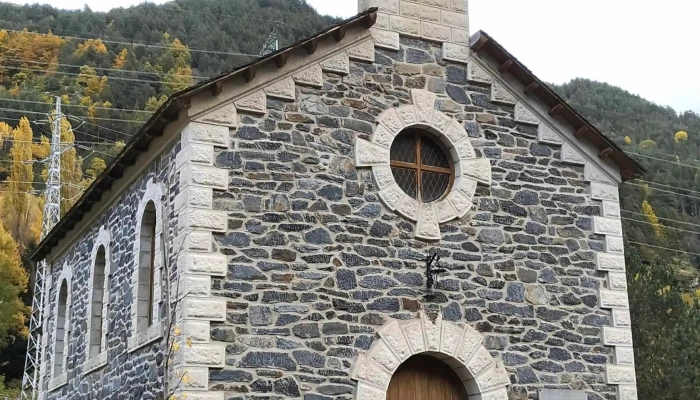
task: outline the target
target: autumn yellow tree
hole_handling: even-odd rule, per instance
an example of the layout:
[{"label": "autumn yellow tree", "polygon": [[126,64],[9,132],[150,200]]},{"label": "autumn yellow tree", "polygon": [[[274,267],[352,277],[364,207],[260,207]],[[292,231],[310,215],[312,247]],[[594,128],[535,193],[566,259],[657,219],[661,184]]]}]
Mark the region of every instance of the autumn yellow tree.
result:
[{"label": "autumn yellow tree", "polygon": [[72,206],[77,201],[84,189],[83,183],[82,158],[78,156],[76,148],[70,145],[75,142],[75,135],[68,120],[64,118],[61,121],[61,142],[63,146],[70,146],[61,155],[61,181],[62,185],[61,190],[61,215],[63,216]]},{"label": "autumn yellow tree", "polygon": [[168,48],[160,58],[159,65],[163,65],[168,69],[163,76],[163,81],[167,83],[164,88],[164,95],[169,95],[186,88],[194,84],[194,79],[191,66],[191,55],[188,48],[176,38],[171,41],[170,37],[167,33],[163,35],[165,40],[168,44]]},{"label": "autumn yellow tree", "polygon": [[654,231],[657,238],[662,239],[665,235],[663,228],[651,205],[649,204],[647,200],[644,200],[642,207],[642,211],[644,215],[646,220],[650,223]]},{"label": "autumn yellow tree", "polygon": [[82,66],[80,69],[80,73],[76,81],[83,89],[83,98],[91,99],[96,98],[100,95],[107,84],[107,77],[97,75],[95,69],[89,66]]},{"label": "autumn yellow tree", "polygon": [[119,69],[123,68],[126,62],[128,55],[128,50],[126,49],[122,49],[115,59],[112,65],[112,68]]},{"label": "autumn yellow tree", "polygon": [[679,131],[674,135],[674,139],[676,143],[689,140],[688,139],[688,133],[685,131]]},{"label": "autumn yellow tree", "polygon": [[89,39],[84,42],[79,44],[74,53],[75,56],[80,57],[84,56],[89,50],[93,50],[99,54],[103,54],[107,52],[107,49],[103,42],[99,39]]},{"label": "autumn yellow tree", "polygon": [[27,338],[27,330],[25,322],[28,311],[28,307],[24,305],[20,297],[27,290],[28,276],[22,265],[18,245],[0,223],[0,348],[5,346],[17,337]]},{"label": "autumn yellow tree", "polygon": [[13,130],[11,156],[12,154],[12,165],[7,183],[7,193],[3,193],[2,200],[2,212],[3,222],[7,230],[18,244],[21,252],[38,240],[41,228],[41,221],[40,200],[31,194],[34,179],[33,166],[32,130],[29,121],[23,117],[17,127]]},{"label": "autumn yellow tree", "polygon": [[640,143],[640,147],[643,149],[650,149],[656,145],[655,141],[651,140],[645,140]]},{"label": "autumn yellow tree", "polygon": [[[14,32],[0,31],[0,65],[6,67],[37,69],[37,62],[48,64],[45,70],[50,71],[55,70],[60,50],[65,42],[65,40],[51,33],[45,34],[29,32],[26,29],[20,32]],[[26,69],[25,74],[37,74],[34,72]],[[3,69],[0,67],[0,81],[3,77]]]},{"label": "autumn yellow tree", "polygon": [[625,136],[624,140],[625,144],[629,144],[628,145],[632,143],[632,141],[630,137],[629,136]]}]

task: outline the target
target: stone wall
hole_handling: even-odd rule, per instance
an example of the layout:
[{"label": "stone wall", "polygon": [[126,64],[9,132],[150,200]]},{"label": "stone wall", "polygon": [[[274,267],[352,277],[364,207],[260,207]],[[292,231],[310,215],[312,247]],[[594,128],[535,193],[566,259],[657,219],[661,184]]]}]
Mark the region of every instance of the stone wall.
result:
[{"label": "stone wall", "polygon": [[[322,400],[353,398],[356,385],[350,374],[357,355],[371,348],[378,330],[393,320],[415,319],[420,309],[440,314],[443,320],[466,323],[484,335],[484,347],[504,363],[510,378],[509,399],[536,397],[537,387],[558,387],[586,390],[590,400],[616,396],[617,387],[605,384],[606,365],[614,362],[613,348],[602,345],[602,327],[612,325],[612,313],[599,306],[599,290],[607,288],[607,273],[597,269],[597,256],[606,250],[606,236],[597,234],[593,219],[603,215],[601,197],[591,193],[589,174],[601,172],[548,125],[543,123],[477,63],[466,65],[443,60],[443,46],[395,36],[394,50],[377,50],[373,62],[351,61],[343,73],[325,72],[319,85],[299,84],[286,101],[268,96],[266,106],[247,111],[237,103],[240,123],[231,132],[230,148],[216,148],[213,165],[229,172],[228,190],[214,190],[212,209],[228,213],[228,230],[214,234],[216,252],[227,256],[228,276],[213,279],[212,294],[227,300],[227,322],[211,324],[211,340],[226,343],[225,367],[209,370],[209,389],[226,394],[218,398],[300,398]],[[411,103],[410,89],[424,89],[437,94],[436,109],[461,121],[478,156],[491,160],[492,186],[478,185],[470,212],[463,218],[440,224],[441,241],[428,242],[414,239],[415,224],[385,207],[378,195],[378,189],[369,169],[356,168],[353,159],[357,139],[371,140],[376,118],[385,110]],[[425,289],[425,258],[436,251],[442,257],[440,266],[449,271],[430,292]],[[629,369],[620,381],[629,383]]]},{"label": "stone wall", "polygon": [[[168,188],[163,202],[167,210],[167,231],[164,235],[170,255],[177,220],[172,210],[172,201],[177,194],[179,185],[175,171],[175,156],[179,151],[180,146],[178,141],[135,180],[104,213],[94,220],[87,230],[56,259],[51,263],[51,287],[48,300],[48,317],[44,324],[45,340],[45,361],[48,367],[53,365],[52,343],[55,339],[55,310],[60,275],[72,275],[70,286],[70,312],[67,372],[64,386],[51,381],[54,375],[47,375],[44,380],[50,387],[43,389],[44,399],[163,399],[164,345],[161,339],[131,352],[127,345],[132,334],[132,301],[135,295],[132,286],[132,276],[134,265],[134,247],[139,231],[137,224],[137,210],[147,187],[155,181]],[[93,247],[101,230],[107,228],[111,241],[109,247],[111,275],[108,319],[104,328],[107,332],[107,350],[106,365],[92,363],[93,372],[86,370],[88,355],[86,336],[89,326],[90,288],[92,284]],[[160,318],[165,318],[166,308],[162,300]],[[175,261],[171,254],[169,262],[173,266]]]}]

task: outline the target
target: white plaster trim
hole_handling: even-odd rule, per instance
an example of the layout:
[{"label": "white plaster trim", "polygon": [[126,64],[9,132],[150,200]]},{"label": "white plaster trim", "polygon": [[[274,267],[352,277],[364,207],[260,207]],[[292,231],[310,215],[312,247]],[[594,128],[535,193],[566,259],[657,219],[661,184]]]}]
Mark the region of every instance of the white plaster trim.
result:
[{"label": "white plaster trim", "polygon": [[160,306],[162,302],[162,278],[163,248],[165,244],[163,240],[163,218],[162,214],[163,198],[164,189],[162,184],[149,180],[147,184],[147,188],[140,201],[136,214],[136,239],[134,243],[133,256],[133,265],[131,285],[133,294],[133,301],[131,307],[132,324],[131,329],[132,336],[138,332],[138,288],[139,282],[138,278],[140,265],[140,238],[142,221],[146,206],[151,200],[154,204],[156,214],[155,227],[156,242],[154,260],[154,282],[152,282],[154,289],[153,308],[152,312],[155,319],[159,318],[160,312]]},{"label": "white plaster trim", "polygon": [[90,283],[88,298],[89,303],[87,317],[86,348],[85,352],[86,359],[90,359],[91,338],[93,329],[91,328],[92,316],[93,293],[94,285],[92,284],[95,271],[97,254],[101,246],[105,252],[105,261],[103,291],[102,306],[101,344],[100,352],[103,353],[107,350],[107,331],[109,311],[109,300],[111,292],[111,237],[109,229],[102,225],[94,242],[91,257],[91,267],[88,279]]},{"label": "white plaster trim", "polygon": [[[441,240],[439,224],[463,217],[471,210],[473,198],[478,181],[489,186],[491,182],[491,167],[489,159],[478,159],[469,137],[462,123],[435,109],[436,94],[425,90],[413,89],[411,95],[413,105],[406,105],[395,108],[390,108],[377,117],[378,122],[370,141],[358,138],[355,144],[355,167],[371,167],[380,198],[388,208],[417,223],[414,237],[425,240]],[[403,192],[397,185],[390,168],[390,149],[394,139],[401,131],[412,126],[425,129],[436,135],[445,145],[454,161],[455,179],[452,188],[439,200],[431,203],[421,204]]]},{"label": "white plaster trim", "polygon": [[491,400],[508,400],[506,388],[510,383],[510,378],[501,361],[494,359],[483,345],[483,338],[479,332],[467,325],[442,320],[440,313],[435,321],[431,321],[425,313],[421,311],[419,319],[399,321],[395,320],[388,323],[378,332],[380,337],[372,346],[368,352],[359,354],[354,361],[351,371],[351,378],[357,381],[355,400],[385,400],[392,376],[405,360],[416,354],[427,354],[445,362],[453,368],[462,381],[469,396],[482,396]]}]

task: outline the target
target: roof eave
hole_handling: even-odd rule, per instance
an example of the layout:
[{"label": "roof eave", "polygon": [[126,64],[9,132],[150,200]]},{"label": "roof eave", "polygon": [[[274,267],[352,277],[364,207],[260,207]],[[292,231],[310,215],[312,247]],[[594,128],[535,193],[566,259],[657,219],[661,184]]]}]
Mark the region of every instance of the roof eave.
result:
[{"label": "roof eave", "polygon": [[483,53],[487,54],[524,85],[526,94],[531,94],[537,97],[547,105],[551,110],[573,127],[576,137],[580,139],[585,139],[597,148],[601,159],[608,159],[618,166],[623,181],[639,178],[646,171],[640,164],[628,155],[616,144],[606,136],[595,126],[573,108],[543,81],[538,78],[516,58],[484,31],[479,31],[472,36],[470,42],[471,49],[477,53]]},{"label": "roof eave", "polygon": [[314,53],[317,42],[332,36],[339,42],[345,37],[345,30],[360,25],[368,29],[376,23],[378,9],[374,7],[328,28],[311,37],[299,41],[287,47],[213,78],[199,83],[174,94],[159,108],[134,136],[101,175],[94,181],[66,214],[38,245],[29,258],[34,261],[39,261],[47,256],[84,215],[91,211],[93,205],[101,200],[103,193],[111,188],[113,182],[122,177],[125,169],[134,164],[136,157],[147,151],[152,139],[163,135],[163,128],[178,118],[180,111],[190,107],[191,98],[208,89],[215,96],[221,93],[223,82],[242,75],[247,80],[254,79],[256,69],[266,63],[275,62],[279,68],[285,66],[287,55],[304,47],[308,53]]}]

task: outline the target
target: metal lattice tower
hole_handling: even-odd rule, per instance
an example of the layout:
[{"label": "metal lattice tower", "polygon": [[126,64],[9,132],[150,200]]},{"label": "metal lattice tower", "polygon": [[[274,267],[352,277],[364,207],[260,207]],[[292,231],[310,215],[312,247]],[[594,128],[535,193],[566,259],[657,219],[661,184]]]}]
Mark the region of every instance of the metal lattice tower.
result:
[{"label": "metal lattice tower", "polygon": [[268,37],[262,47],[260,52],[260,56],[264,56],[279,50],[278,29],[281,23],[278,21],[275,26],[273,30]]},{"label": "metal lattice tower", "polygon": [[[46,261],[42,260],[37,266],[30,320],[29,334],[22,388],[21,399],[36,400],[43,385],[43,378],[47,371],[42,367],[44,363],[42,348],[42,328],[48,283],[48,267]],[[56,97],[56,108],[52,123],[52,133],[47,182],[46,188],[42,230],[42,240],[60,220],[60,193],[61,189],[60,170],[60,162],[61,152],[60,143],[62,115],[61,110],[61,97]]]}]

